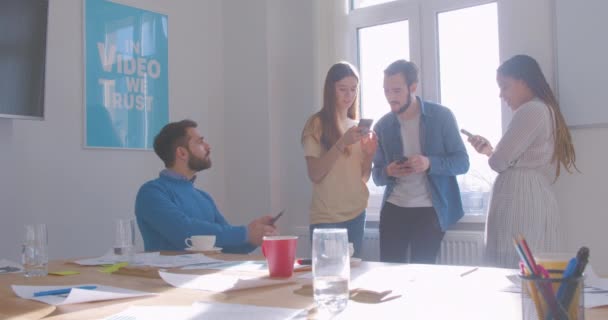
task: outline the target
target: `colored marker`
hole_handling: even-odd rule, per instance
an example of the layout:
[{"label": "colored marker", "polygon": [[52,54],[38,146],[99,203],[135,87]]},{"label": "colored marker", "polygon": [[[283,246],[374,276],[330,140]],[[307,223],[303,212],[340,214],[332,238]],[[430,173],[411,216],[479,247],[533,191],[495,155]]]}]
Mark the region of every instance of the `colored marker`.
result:
[{"label": "colored marker", "polygon": [[[63,289],[58,289],[45,291],[35,292],[33,297],[37,297],[53,295],[69,294],[73,288],[65,288]],[[74,288],[80,289],[93,290],[97,288],[96,286],[80,286]]]}]

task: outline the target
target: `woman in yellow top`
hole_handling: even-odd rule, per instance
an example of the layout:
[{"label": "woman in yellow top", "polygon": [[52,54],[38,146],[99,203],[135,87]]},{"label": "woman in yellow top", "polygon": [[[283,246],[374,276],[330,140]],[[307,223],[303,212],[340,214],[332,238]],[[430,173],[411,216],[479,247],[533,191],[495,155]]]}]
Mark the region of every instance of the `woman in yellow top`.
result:
[{"label": "woman in yellow top", "polygon": [[310,236],[315,228],[346,228],[349,240],[354,246],[354,256],[360,256],[365,224],[365,215],[369,194],[366,183],[370,176],[371,164],[377,145],[377,139],[374,133],[357,126],[358,112],[358,94],[359,78],[356,69],[349,63],[341,62],[333,65],[329,70],[326,76],[322,109],[310,117],[306,123],[302,133],[301,141],[304,149],[309,177],[313,185],[313,192],[311,204]]}]

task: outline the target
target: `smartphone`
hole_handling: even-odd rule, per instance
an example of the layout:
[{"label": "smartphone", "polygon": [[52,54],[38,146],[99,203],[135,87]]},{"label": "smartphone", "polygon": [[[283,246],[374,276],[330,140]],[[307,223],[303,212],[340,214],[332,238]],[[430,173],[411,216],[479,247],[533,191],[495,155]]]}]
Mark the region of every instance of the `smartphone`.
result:
[{"label": "smartphone", "polygon": [[397,164],[402,164],[404,163],[409,159],[405,156],[400,157],[397,161]]},{"label": "smartphone", "polygon": [[464,129],[461,129],[460,132],[465,135],[469,138],[470,138],[474,135],[468,131]]},{"label": "smartphone", "polygon": [[271,224],[274,225],[279,218],[284,214],[285,210],[284,208],[281,212],[271,219]]},{"label": "smartphone", "polygon": [[373,119],[360,119],[358,125],[358,127],[362,128],[363,130],[364,128],[363,133],[367,133],[371,130],[372,122],[373,124]]}]

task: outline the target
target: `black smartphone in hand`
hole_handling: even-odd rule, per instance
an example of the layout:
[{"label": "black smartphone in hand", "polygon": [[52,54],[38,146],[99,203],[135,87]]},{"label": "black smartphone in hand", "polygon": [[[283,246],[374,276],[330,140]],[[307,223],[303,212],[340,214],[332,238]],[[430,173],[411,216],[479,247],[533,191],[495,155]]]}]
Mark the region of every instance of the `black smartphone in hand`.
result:
[{"label": "black smartphone in hand", "polygon": [[460,132],[465,135],[469,138],[473,137],[473,134],[466,130],[465,129],[461,129]]},{"label": "black smartphone in hand", "polygon": [[271,225],[274,225],[279,218],[284,214],[285,210],[284,208],[281,212],[271,219]]},{"label": "black smartphone in hand", "polygon": [[373,122],[373,119],[360,119],[358,125],[359,128],[361,128],[363,133],[368,133],[371,131],[371,127]]},{"label": "black smartphone in hand", "polygon": [[396,163],[400,165],[406,162],[409,159],[405,156],[404,156],[400,157],[400,158],[396,160]]}]

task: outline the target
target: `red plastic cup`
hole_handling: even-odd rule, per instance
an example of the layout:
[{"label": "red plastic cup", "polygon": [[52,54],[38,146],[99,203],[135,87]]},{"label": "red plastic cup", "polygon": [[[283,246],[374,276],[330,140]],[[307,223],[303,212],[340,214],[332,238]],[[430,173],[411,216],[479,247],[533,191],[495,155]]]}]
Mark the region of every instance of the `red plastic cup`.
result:
[{"label": "red plastic cup", "polygon": [[262,251],[266,258],[269,270],[270,277],[287,278],[292,276],[295,259],[297,244],[297,236],[266,236],[263,238]]}]

